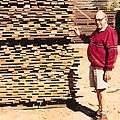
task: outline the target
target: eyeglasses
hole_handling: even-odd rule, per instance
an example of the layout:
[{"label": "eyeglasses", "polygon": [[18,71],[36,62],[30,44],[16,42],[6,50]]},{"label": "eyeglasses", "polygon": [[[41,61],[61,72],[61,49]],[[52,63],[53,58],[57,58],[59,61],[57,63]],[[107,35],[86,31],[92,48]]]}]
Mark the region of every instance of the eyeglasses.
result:
[{"label": "eyeglasses", "polygon": [[100,22],[106,17],[104,17],[100,19],[95,19],[95,21],[100,21]]}]

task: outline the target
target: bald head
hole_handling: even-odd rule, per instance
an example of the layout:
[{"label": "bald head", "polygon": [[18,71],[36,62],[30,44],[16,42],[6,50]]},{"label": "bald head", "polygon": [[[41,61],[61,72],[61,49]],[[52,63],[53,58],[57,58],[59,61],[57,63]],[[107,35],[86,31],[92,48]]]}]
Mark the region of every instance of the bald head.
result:
[{"label": "bald head", "polygon": [[100,10],[96,13],[96,17],[95,15],[96,19],[101,19],[107,17],[107,15],[101,10]]},{"label": "bald head", "polygon": [[95,18],[97,28],[99,28],[99,30],[105,30],[105,29],[108,25],[107,20],[108,22],[107,15],[101,10],[100,10],[96,13]]}]

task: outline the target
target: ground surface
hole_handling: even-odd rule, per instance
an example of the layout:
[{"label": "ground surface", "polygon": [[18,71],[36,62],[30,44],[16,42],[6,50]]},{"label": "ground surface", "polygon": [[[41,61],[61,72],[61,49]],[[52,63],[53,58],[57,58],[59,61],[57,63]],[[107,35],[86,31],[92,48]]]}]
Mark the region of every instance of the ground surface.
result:
[{"label": "ground surface", "polygon": [[[91,113],[97,110],[97,104],[96,95],[93,91],[95,90],[89,87],[88,75],[90,73],[88,72],[89,68],[89,63],[87,59],[86,52],[87,45],[73,45],[77,48],[80,48],[80,54],[84,57],[81,59],[80,72],[80,77],[82,77],[82,78],[78,83],[80,90],[77,94],[80,95],[79,99],[76,100],[80,103],[76,105],[73,106],[75,107],[70,107],[65,104],[61,105],[51,105],[44,107],[42,107],[38,109],[37,106],[32,108],[25,107],[21,106],[13,107],[7,106],[9,107],[0,107],[0,120],[94,120],[92,119],[94,118],[90,117]],[[120,120],[120,77],[120,45],[119,48],[119,54],[115,68],[112,73],[112,80],[109,81],[109,85],[110,85],[107,91],[107,97],[106,95],[107,105],[107,112],[109,120]]]}]

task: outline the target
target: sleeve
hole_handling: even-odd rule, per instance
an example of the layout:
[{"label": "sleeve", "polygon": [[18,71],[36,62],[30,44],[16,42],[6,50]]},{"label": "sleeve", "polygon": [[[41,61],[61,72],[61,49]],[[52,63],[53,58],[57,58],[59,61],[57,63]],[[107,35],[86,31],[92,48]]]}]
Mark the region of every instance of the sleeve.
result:
[{"label": "sleeve", "polygon": [[107,71],[111,71],[114,67],[114,63],[115,63],[117,58],[118,52],[117,48],[118,40],[117,32],[114,30],[112,30],[108,32],[107,36],[106,40],[107,38],[106,42],[107,40],[106,45],[106,52],[105,67],[106,72]]}]

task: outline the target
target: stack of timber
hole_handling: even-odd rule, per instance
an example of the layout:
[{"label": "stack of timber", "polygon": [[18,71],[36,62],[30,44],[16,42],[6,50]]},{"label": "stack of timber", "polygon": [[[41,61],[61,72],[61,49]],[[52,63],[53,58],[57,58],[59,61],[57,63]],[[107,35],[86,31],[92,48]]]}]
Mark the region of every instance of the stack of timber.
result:
[{"label": "stack of timber", "polygon": [[90,9],[88,10],[93,9],[107,9],[107,7],[109,0],[74,0],[72,1],[76,2],[77,7],[81,8],[79,9],[85,9],[83,10],[87,9],[85,10]]},{"label": "stack of timber", "polygon": [[[16,44],[12,43],[12,45],[10,45],[4,44],[0,46],[0,103],[9,102],[14,103],[18,103],[23,101],[28,102],[38,102],[42,100],[46,100],[46,101],[54,99],[66,99],[71,98],[71,91],[74,87],[74,92],[76,92],[76,80],[79,80],[78,73],[78,69],[77,68],[80,63],[80,59],[78,51],[70,47],[69,44],[60,45],[58,44],[46,45],[48,44],[38,44],[40,45],[33,44],[29,44],[25,45],[21,44]],[[73,88],[70,88],[70,84],[71,84],[69,79],[71,79],[69,74],[71,74],[71,70],[75,71],[72,77],[75,79],[72,82]]]},{"label": "stack of timber", "polygon": [[19,40],[26,39],[30,40],[42,38],[44,39],[49,38],[65,38],[69,39],[69,28],[68,23],[72,21],[69,18],[69,14],[73,13],[72,12],[71,8],[71,4],[69,1],[63,0],[56,0],[58,1],[50,0],[6,0],[1,0],[0,3],[0,40],[10,40],[8,39]]},{"label": "stack of timber", "polygon": [[86,42],[84,43],[88,42],[88,37],[96,28],[95,22],[94,18],[96,13],[98,9],[104,10],[107,13],[109,25],[113,26],[114,28],[115,26],[115,19],[116,13],[115,11],[111,11],[107,10],[107,3],[108,1],[99,0],[95,1],[91,0],[88,1],[84,0],[73,0],[73,16],[74,26],[78,26],[80,29],[80,31],[83,37],[79,38],[79,37],[75,35],[72,40],[73,43],[81,43]]},{"label": "stack of timber", "polygon": [[71,42],[69,24],[73,23],[72,22],[68,15],[72,13],[71,7],[71,3],[66,0],[58,0],[56,1],[50,0],[2,0],[0,2],[0,103],[17,103],[26,102],[24,103],[35,102],[48,101],[58,99],[67,99],[75,96],[78,89],[76,85],[77,82],[80,78],[78,74],[78,67],[80,63],[80,55],[77,49],[71,47],[69,43]]}]

